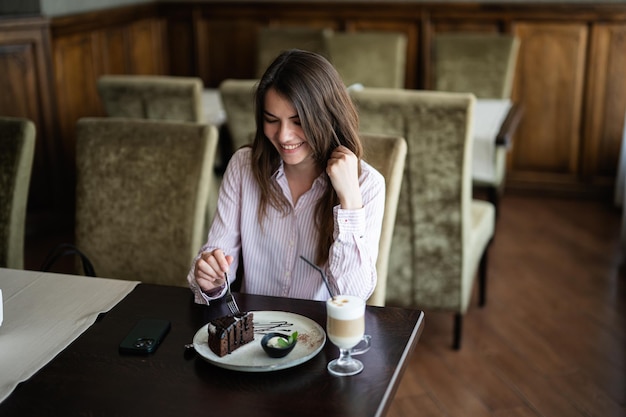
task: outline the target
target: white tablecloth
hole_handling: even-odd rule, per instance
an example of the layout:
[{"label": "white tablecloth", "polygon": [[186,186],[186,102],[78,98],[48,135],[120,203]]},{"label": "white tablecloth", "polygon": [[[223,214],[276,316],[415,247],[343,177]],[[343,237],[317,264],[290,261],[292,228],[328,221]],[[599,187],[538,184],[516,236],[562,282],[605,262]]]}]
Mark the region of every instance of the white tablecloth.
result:
[{"label": "white tablecloth", "polygon": [[472,165],[472,178],[478,180],[492,182],[495,178],[495,156],[496,146],[495,141],[502,125],[506,118],[509,111],[512,106],[511,100],[505,99],[498,100],[494,99],[478,99],[475,104],[473,118],[474,137]]},{"label": "white tablecloth", "polygon": [[218,89],[204,89],[202,93],[202,102],[204,115],[206,123],[212,124],[216,126],[220,126],[226,122],[226,113],[223,107],[220,94]]},{"label": "white tablecloth", "polygon": [[99,313],[108,311],[135,288],[138,282],[8,269],[0,268],[0,282],[4,303],[4,320],[0,328],[0,402],[10,395],[19,382],[25,381],[45,365],[94,323]]}]

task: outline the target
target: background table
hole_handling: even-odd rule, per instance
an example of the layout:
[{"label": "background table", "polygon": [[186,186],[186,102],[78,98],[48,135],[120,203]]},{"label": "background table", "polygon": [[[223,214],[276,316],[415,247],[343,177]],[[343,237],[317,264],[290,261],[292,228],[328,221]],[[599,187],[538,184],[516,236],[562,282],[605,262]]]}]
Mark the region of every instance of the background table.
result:
[{"label": "background table", "polygon": [[[185,353],[184,345],[191,342],[194,334],[211,318],[227,314],[226,306],[218,303],[208,307],[194,304],[189,289],[140,284],[123,300],[31,379],[20,385],[0,406],[0,416],[86,415],[109,416],[117,415],[164,416],[275,416],[282,415],[315,416],[384,416],[404,371],[407,359],[414,349],[423,327],[423,312],[416,310],[368,306],[366,312],[366,331],[373,339],[371,350],[358,358],[366,365],[363,373],[350,377],[334,377],[327,372],[326,363],[338,355],[338,350],[328,341],[320,353],[306,363],[288,369],[264,373],[250,373],[227,370],[212,365],[196,355],[190,358]],[[148,356],[123,356],[118,353],[118,344],[141,317],[165,318],[172,322],[171,331],[154,355]],[[313,319],[325,328],[325,303],[315,301],[236,294],[240,309],[250,311],[273,310],[290,311]]]}]

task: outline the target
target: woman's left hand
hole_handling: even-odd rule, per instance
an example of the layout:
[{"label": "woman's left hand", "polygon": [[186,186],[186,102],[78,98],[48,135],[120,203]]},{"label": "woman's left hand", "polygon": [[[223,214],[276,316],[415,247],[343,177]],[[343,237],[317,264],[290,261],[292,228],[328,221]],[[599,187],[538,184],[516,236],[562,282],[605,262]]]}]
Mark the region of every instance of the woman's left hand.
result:
[{"label": "woman's left hand", "polygon": [[339,145],[332,153],[327,165],[326,171],[338,196],[342,209],[359,209],[363,207],[362,198],[359,186],[358,169],[358,159],[354,153],[344,146]]}]

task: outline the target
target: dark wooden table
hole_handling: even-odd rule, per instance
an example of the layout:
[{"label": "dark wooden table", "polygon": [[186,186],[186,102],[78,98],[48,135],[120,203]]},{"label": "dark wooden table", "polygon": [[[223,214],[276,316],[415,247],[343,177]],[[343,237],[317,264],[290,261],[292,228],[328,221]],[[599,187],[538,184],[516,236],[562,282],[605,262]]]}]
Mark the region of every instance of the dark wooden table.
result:
[{"label": "dark wooden table", "polygon": [[[383,416],[394,395],[405,368],[407,359],[413,352],[423,328],[424,318],[422,311],[385,307],[366,307],[366,333],[372,334],[372,349],[358,358],[366,365],[363,373],[349,377],[334,377],[327,372],[326,364],[338,355],[338,350],[329,341],[315,357],[303,364],[279,371],[252,373],[228,370],[214,366],[192,351],[185,351],[184,345],[191,342],[195,333],[210,319],[228,313],[224,304],[216,303],[208,307],[194,304],[189,289],[141,284],[131,293],[28,381],[20,384],[0,406],[0,415],[4,417],[15,416],[222,416],[226,417],[295,415],[302,416]],[[118,354],[118,345],[137,320],[144,317],[163,318],[171,321],[172,329],[158,350],[151,356],[127,356]],[[235,294],[240,308],[247,311],[272,310],[290,311],[313,319],[325,328],[325,304],[321,302],[240,294]]]}]

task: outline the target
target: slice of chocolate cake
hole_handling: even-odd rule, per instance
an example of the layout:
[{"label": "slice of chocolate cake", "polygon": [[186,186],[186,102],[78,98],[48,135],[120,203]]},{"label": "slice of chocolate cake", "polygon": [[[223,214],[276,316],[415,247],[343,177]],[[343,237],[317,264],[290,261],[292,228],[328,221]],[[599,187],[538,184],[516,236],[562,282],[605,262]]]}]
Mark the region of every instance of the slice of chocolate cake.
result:
[{"label": "slice of chocolate cake", "polygon": [[249,312],[243,312],[237,315],[231,315],[225,316],[212,320],[208,323],[208,347],[217,355],[222,357],[230,353],[254,339],[253,317],[253,313]]}]

